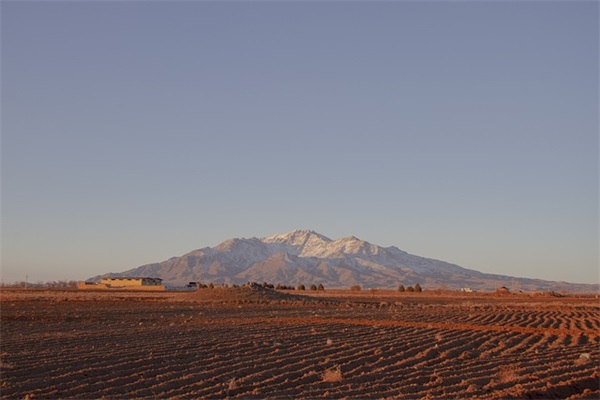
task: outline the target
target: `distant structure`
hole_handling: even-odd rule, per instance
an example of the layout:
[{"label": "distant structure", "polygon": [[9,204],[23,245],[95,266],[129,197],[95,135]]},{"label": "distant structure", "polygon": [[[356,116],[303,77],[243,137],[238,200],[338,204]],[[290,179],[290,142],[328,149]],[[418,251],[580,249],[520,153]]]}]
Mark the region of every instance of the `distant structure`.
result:
[{"label": "distant structure", "polygon": [[105,284],[112,287],[123,287],[156,286],[162,286],[162,279],[158,278],[142,277],[111,277],[109,278],[101,278],[101,284]]},{"label": "distant structure", "polygon": [[162,283],[162,279],[158,278],[144,277],[110,277],[108,278],[102,278],[100,283],[90,282],[79,282],[78,287],[80,289],[113,289],[136,290],[157,290],[155,291],[165,290],[165,286]]}]

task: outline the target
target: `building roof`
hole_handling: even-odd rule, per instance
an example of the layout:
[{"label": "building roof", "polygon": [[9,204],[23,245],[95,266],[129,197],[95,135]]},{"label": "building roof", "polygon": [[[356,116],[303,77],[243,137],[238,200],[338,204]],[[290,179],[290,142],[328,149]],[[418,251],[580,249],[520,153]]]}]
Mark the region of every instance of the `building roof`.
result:
[{"label": "building roof", "polygon": [[163,281],[162,280],[161,278],[149,277],[133,277],[125,276],[121,276],[119,277],[111,277],[101,278],[104,279],[110,279],[129,280],[142,280],[146,279],[157,280]]}]

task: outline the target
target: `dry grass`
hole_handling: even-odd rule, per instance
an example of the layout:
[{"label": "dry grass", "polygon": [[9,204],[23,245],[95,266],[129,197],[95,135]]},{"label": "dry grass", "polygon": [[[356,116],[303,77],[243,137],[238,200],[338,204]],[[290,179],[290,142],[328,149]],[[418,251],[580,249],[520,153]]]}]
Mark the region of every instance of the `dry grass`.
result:
[{"label": "dry grass", "polygon": [[232,378],[229,382],[228,387],[228,391],[231,391],[236,389],[239,387],[240,381],[235,378]]},{"label": "dry grass", "polygon": [[323,372],[322,377],[323,382],[339,382],[343,380],[342,372],[340,366],[336,366],[331,368],[330,368]]},{"label": "dry grass", "polygon": [[508,383],[513,382],[518,379],[518,373],[517,375],[515,366],[511,365],[507,365],[502,367],[501,367],[498,374],[498,381],[502,383]]}]

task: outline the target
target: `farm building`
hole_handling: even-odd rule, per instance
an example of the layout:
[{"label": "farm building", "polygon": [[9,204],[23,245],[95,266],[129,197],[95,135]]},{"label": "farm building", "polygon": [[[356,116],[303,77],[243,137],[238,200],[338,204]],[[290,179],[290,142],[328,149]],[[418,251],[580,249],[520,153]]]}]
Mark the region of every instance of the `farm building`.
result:
[{"label": "farm building", "polygon": [[158,278],[142,277],[111,277],[109,278],[102,278],[100,283],[113,287],[118,286],[116,287],[147,286],[162,286],[162,279]]},{"label": "farm building", "polygon": [[102,278],[100,283],[90,282],[80,282],[78,286],[79,289],[115,289],[138,290],[165,290],[165,288],[162,284],[162,279],[158,278],[142,277],[110,277],[108,278]]}]

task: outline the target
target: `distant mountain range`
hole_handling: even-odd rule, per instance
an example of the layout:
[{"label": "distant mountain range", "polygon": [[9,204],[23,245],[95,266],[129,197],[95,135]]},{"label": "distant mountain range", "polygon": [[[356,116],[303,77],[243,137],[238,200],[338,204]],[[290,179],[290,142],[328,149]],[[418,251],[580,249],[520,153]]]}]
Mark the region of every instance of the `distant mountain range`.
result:
[{"label": "distant mountain range", "polygon": [[334,240],[310,230],[298,230],[287,233],[263,238],[230,239],[213,248],[207,247],[161,262],[149,264],[119,273],[112,273],[92,278],[96,280],[106,276],[146,276],[162,278],[166,285],[184,285],[190,281],[236,284],[241,284],[250,281],[290,285],[321,283],[327,288],[348,288],[357,284],[364,288],[396,288],[400,285],[409,286],[419,283],[425,289],[445,288],[450,289],[470,288],[474,290],[487,291],[505,286],[512,290],[534,291],[545,290],[580,292],[598,292],[600,285],[566,283],[482,273],[443,261],[412,255],[395,247],[380,247],[352,236]]}]

